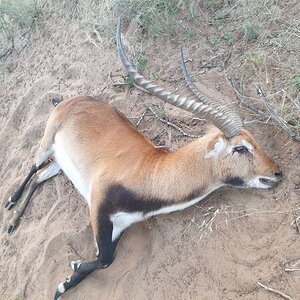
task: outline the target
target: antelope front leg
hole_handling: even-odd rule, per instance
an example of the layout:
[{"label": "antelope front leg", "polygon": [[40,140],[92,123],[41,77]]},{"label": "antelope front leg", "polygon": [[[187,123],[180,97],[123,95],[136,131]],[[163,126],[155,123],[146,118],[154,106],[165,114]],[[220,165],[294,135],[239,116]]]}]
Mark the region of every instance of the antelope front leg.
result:
[{"label": "antelope front leg", "polygon": [[54,296],[54,300],[57,300],[64,293],[69,289],[75,286],[83,280],[86,276],[92,272],[97,269],[103,269],[109,266],[113,262],[114,252],[120,237],[112,242],[112,237],[113,225],[109,218],[101,216],[100,227],[99,225],[96,232],[94,232],[96,242],[97,250],[97,259],[93,261],[89,262],[76,261],[72,261],[70,265],[74,272],[71,276],[68,277],[65,281],[60,283],[58,286]]}]

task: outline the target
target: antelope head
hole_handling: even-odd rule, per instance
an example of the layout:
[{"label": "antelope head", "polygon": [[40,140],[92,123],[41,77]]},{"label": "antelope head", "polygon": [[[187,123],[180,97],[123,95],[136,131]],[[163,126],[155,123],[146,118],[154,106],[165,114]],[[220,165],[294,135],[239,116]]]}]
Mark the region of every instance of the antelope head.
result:
[{"label": "antelope head", "polygon": [[[129,75],[137,85],[149,93],[158,97],[166,102],[183,109],[209,121],[217,127],[214,131],[187,146],[191,152],[198,151],[201,157],[200,161],[208,175],[213,177],[213,180],[221,185],[226,184],[240,187],[263,188],[270,188],[280,180],[282,176],[282,172],[277,164],[272,161],[264,152],[262,148],[255,140],[249,131],[244,128],[244,125],[240,117],[235,111],[224,104],[222,104],[200,91],[191,80],[186,67],[182,49],[180,63],[184,76],[187,85],[193,94],[192,98],[184,97],[165,90],[165,89],[153,83],[140,74],[127,57],[122,44],[119,20],[117,32],[117,46],[120,58]],[[198,169],[203,173],[203,169]]]}]

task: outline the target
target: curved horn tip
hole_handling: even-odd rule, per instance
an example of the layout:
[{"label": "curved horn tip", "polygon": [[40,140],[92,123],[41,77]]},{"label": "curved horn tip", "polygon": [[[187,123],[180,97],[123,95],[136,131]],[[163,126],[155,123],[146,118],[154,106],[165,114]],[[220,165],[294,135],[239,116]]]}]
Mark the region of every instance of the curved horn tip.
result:
[{"label": "curved horn tip", "polygon": [[182,58],[183,56],[183,47],[181,45],[180,50],[180,54]]},{"label": "curved horn tip", "polygon": [[118,20],[117,24],[116,37],[117,42],[119,38],[120,37],[121,27],[121,20],[122,22],[121,17],[119,17]]},{"label": "curved horn tip", "polygon": [[117,27],[120,28],[121,26],[122,19],[120,16],[118,19]]}]

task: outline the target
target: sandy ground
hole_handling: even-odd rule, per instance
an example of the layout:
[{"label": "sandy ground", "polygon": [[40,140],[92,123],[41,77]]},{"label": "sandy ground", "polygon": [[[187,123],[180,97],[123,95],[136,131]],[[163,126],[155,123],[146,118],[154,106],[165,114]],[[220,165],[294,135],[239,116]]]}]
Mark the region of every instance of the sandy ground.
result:
[{"label": "sandy ground", "polygon": [[[300,299],[300,271],[285,273],[283,265],[286,261],[300,259],[299,235],[292,223],[299,210],[300,165],[299,144],[293,142],[271,124],[252,124],[249,129],[264,147],[267,153],[282,165],[285,175],[283,183],[271,190],[244,190],[224,189],[213,194],[199,204],[182,212],[157,217],[145,222],[134,225],[125,232],[117,248],[115,262],[107,269],[94,272],[75,288],[65,294],[62,299],[242,299],[281,299],[277,296],[257,286],[257,281],[280,290],[296,299]],[[0,133],[0,175],[1,181],[0,194],[2,205],[22,180],[30,168],[52,106],[49,100],[58,95],[64,98],[81,94],[91,95],[115,106],[135,122],[148,106],[162,102],[135,89],[113,87],[108,78],[110,70],[115,74],[124,74],[114,48],[108,49],[94,47],[80,30],[64,25],[65,31],[44,32],[23,51],[20,58],[12,67],[12,71],[1,80]],[[0,207],[1,238],[0,251],[0,299],[51,299],[58,283],[72,273],[67,263],[74,259],[90,260],[95,257],[95,252],[87,205],[65,176],[59,175],[46,183],[36,192],[17,230],[9,237],[5,232],[5,228],[13,212]],[[145,48],[150,61],[148,68],[155,71],[159,76],[160,83],[171,88],[184,88],[183,80],[175,81],[181,76],[178,64],[178,47],[168,44],[162,47],[162,41],[157,40],[156,44]],[[152,117],[146,117],[138,128],[157,144],[163,144],[173,149],[192,140],[183,136]],[[165,110],[170,119],[190,133],[203,135],[203,122],[195,122],[190,115],[166,105]],[[212,69],[194,80],[203,81],[212,88],[221,90],[235,101],[235,97],[219,70]],[[204,54],[198,43],[190,52],[197,62],[197,53]],[[230,60],[228,67],[230,71],[236,67]]]}]

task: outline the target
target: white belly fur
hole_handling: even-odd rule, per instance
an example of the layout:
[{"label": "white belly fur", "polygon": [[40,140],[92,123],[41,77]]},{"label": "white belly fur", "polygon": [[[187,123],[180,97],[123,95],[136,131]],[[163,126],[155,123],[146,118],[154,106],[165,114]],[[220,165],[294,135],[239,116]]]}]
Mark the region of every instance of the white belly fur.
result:
[{"label": "white belly fur", "polygon": [[175,204],[161,208],[157,210],[146,213],[140,212],[118,212],[110,216],[110,219],[113,225],[112,241],[119,237],[122,232],[132,224],[138,222],[145,220],[153,216],[170,213],[175,211],[179,211],[191,206],[197,203],[204,198],[209,194],[215,190],[221,187],[223,185],[218,185],[208,193],[197,198],[191,200],[187,202]]},{"label": "white belly fur", "polygon": [[83,196],[87,201],[90,207],[90,192],[89,181],[82,176],[82,175],[72,162],[70,158],[65,150],[63,146],[63,142],[58,135],[55,138],[55,142],[53,146],[54,152],[54,156],[56,161],[59,165],[60,167],[76,188]]}]

